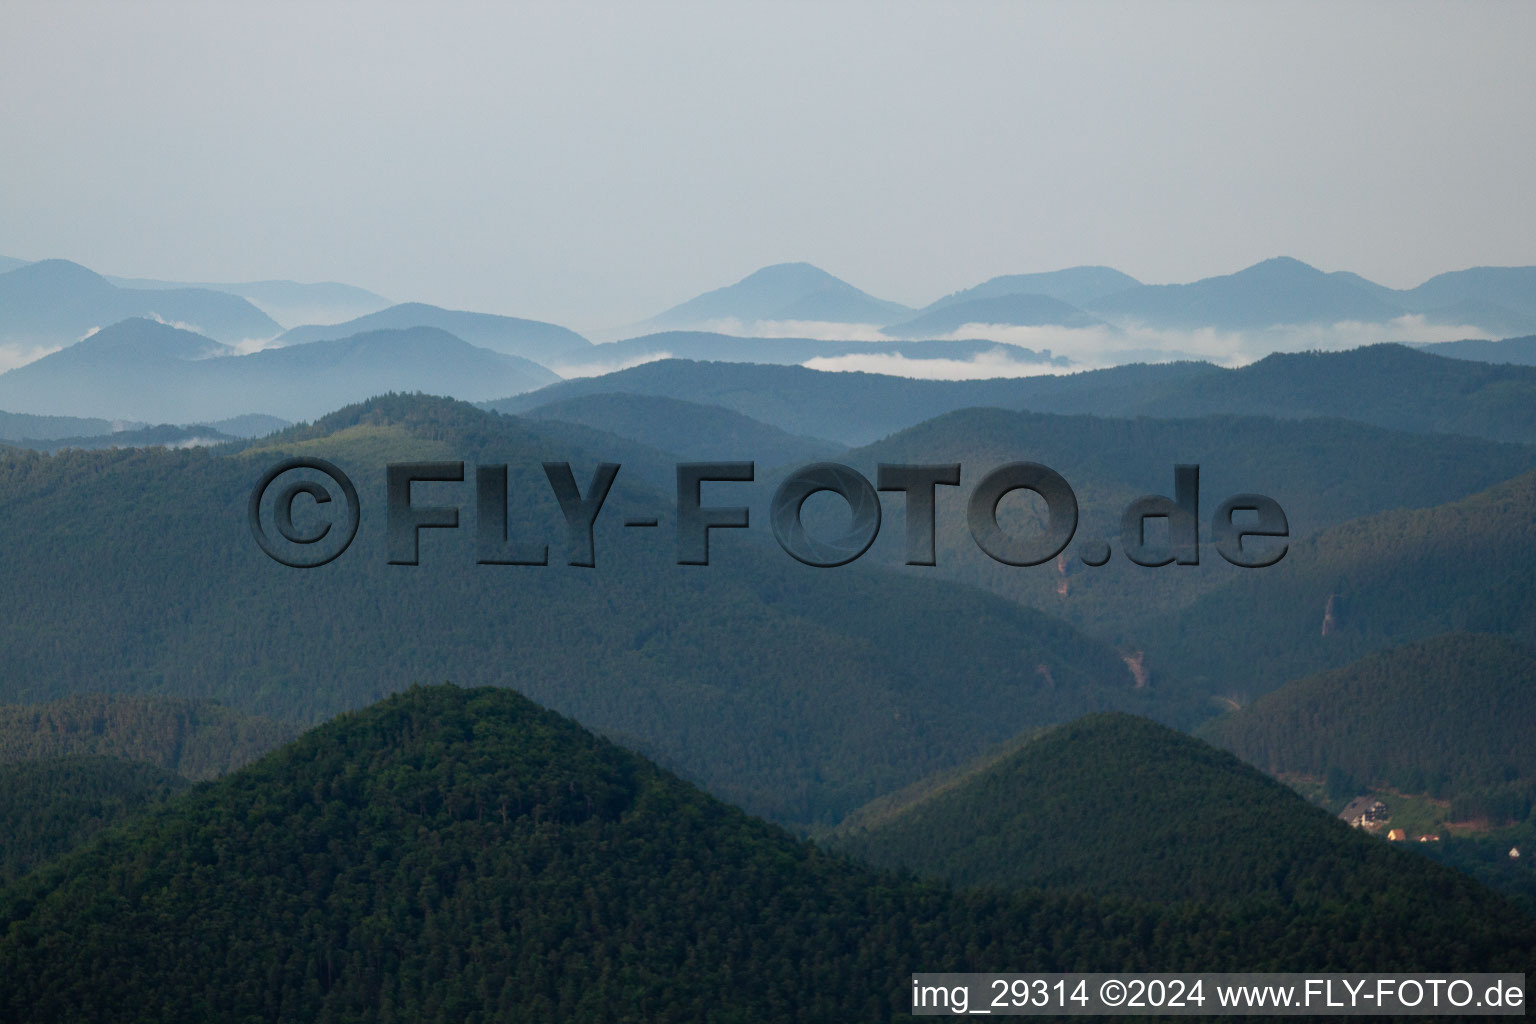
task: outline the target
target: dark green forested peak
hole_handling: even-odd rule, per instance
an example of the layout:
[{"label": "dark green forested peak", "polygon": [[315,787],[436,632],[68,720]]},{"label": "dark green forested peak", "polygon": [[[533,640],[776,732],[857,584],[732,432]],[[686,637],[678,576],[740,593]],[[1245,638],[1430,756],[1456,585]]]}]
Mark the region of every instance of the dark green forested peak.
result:
[{"label": "dark green forested peak", "polygon": [[1369,890],[1430,915],[1429,893],[1477,902],[1490,898],[1476,884],[1355,831],[1226,752],[1145,719],[1122,714],[1098,714],[1047,730],[1010,754],[867,825],[842,829],[830,840],[835,847],[885,866],[907,868],[961,885],[1036,886],[1134,898],[1296,908],[1338,906]]},{"label": "dark green forested peak", "polygon": [[345,406],[310,423],[301,423],[262,438],[259,442],[261,448],[274,447],[326,437],[357,426],[399,426],[415,430],[430,430],[442,433],[484,429],[488,424],[516,422],[509,418],[487,412],[469,403],[447,397],[417,393],[391,392]]}]

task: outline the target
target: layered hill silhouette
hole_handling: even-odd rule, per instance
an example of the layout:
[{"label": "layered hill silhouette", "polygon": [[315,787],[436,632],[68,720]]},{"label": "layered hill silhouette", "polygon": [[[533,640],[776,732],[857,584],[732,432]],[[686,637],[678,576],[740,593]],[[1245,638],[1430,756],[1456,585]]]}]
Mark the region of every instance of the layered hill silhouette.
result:
[{"label": "layered hill silhouette", "polygon": [[960,893],[871,871],[802,844],[507,690],[416,689],[326,725],[257,764],[169,802],[0,891],[0,1014],[32,1020],[192,1019],[209,1013],[283,1021],[345,1019],[388,1012],[426,1021],[462,1019],[471,1007],[516,1020],[621,1019],[883,1020],[906,1015],[908,975],[931,966],[976,971],[1004,961],[1018,969],[1319,969],[1342,962],[1358,969],[1510,969],[1532,954],[1528,918],[1472,884],[1424,862],[1415,873],[1384,849],[1377,871],[1355,872],[1381,898],[1307,912],[1233,913],[1214,907],[1107,904],[1083,897]]},{"label": "layered hill silhouette", "polygon": [[852,445],[866,445],[904,428],[956,409],[979,406],[1044,408],[1040,411],[1093,412],[1112,414],[1150,392],[1162,393],[1182,377],[1221,372],[1209,364],[1195,363],[1132,366],[1056,377],[975,381],[925,380],[869,373],[819,371],[797,366],[766,366],[735,363],[660,360],[597,377],[568,380],[531,393],[487,403],[489,409],[516,414],[548,403],[588,394],[623,392],[663,396],[718,405],[788,431]]},{"label": "layered hill silhouette", "polygon": [[1219,414],[1297,419],[1334,417],[1413,433],[1452,433],[1520,443],[1536,443],[1536,368],[1482,363],[1440,357],[1398,345],[1377,345],[1342,352],[1275,354],[1240,369],[1222,369],[1207,363],[1136,364],[1060,375],[970,381],[924,380],[864,373],[826,373],[805,368],[663,360],[596,377],[568,381],[489,406],[514,413],[578,395],[619,391],[658,395],[720,405],[788,431],[860,446],[941,414],[972,406],[1119,417],[1187,418]]},{"label": "layered hill silhouette", "polygon": [[734,284],[705,293],[662,312],[645,323],[650,327],[680,329],[701,327],[717,321],[807,321],[885,324],[912,311],[906,306],[875,298],[809,263],[778,264],[761,269]]},{"label": "layered hill silhouette", "polygon": [[[1398,291],[1347,271],[1326,273],[1290,257],[1275,257],[1233,273],[1181,284],[1146,285],[1106,267],[1082,267],[1051,273],[1000,277],[943,298],[922,312],[936,312],[946,306],[983,298],[1047,296],[1117,324],[1180,329],[1212,328],[1239,331],[1279,326],[1349,322],[1384,323],[1412,313],[1432,323],[1474,325],[1493,334],[1521,334],[1536,329],[1536,268],[1476,268],[1439,275],[1414,288]],[[977,322],[1027,323],[1001,320]]]},{"label": "layered hill silhouette", "polygon": [[[100,690],[218,700],[240,710],[307,724],[425,679],[511,685],[655,756],[728,799],[785,822],[825,822],[889,789],[966,759],[1022,729],[1101,709],[1152,710],[1118,653],[1052,618],[968,587],[861,568],[830,572],[804,567],[779,550],[757,513],[749,531],[713,532],[709,566],[677,565],[676,486],[658,490],[626,463],[597,523],[594,569],[569,566],[565,522],[541,464],[568,461],[584,493],[598,462],[624,460],[633,443],[583,427],[506,418],[443,399],[397,396],[369,401],[243,448],[4,454],[0,527],[20,539],[0,565],[12,612],[0,625],[0,700],[35,701]],[[251,539],[245,510],[252,489],[266,469],[291,454],[324,457],[351,475],[362,501],[361,529],[348,552],[317,571],[294,570],[268,559]],[[419,566],[390,565],[385,547],[384,463],[432,459],[467,460],[467,482],[416,487],[416,500],[458,504],[461,529],[423,531]],[[547,547],[548,566],[477,565],[473,466],[507,463],[510,536]],[[732,484],[710,485],[705,504],[733,504]],[[625,529],[634,515],[660,518],[654,531]]]},{"label": "layered hill silhouette", "polygon": [[1158,326],[1187,328],[1208,326],[1236,330],[1284,324],[1329,323],[1344,321],[1379,322],[1401,314],[1402,308],[1352,281],[1327,274],[1295,259],[1278,256],[1229,275],[1213,277],[1186,284],[1142,285],[1092,301],[1091,313]]},{"label": "layered hill silhouette", "polygon": [[1155,723],[1127,715],[1097,715],[1048,730],[1017,749],[938,783],[921,786],[911,798],[898,793],[854,815],[828,838],[834,847],[879,864],[907,869],[961,886],[1032,887],[1173,902],[1192,900],[1214,905],[1256,903],[1295,909],[1348,906],[1364,890],[1386,903],[1415,907],[1410,914],[1434,916],[1433,904],[1450,886],[1473,896],[1476,886],[1353,828],[1225,752]]},{"label": "layered hill silhouette", "polygon": [[90,332],[132,317],[148,317],[184,325],[218,341],[230,343],[271,338],[282,330],[278,323],[244,298],[219,291],[196,288],[148,289],[119,288],[100,275],[67,260],[45,260],[0,273],[0,342],[52,347],[72,345]]},{"label": "layered hill silhouette", "polygon": [[1471,339],[1422,345],[1419,350],[1435,355],[1484,362],[1536,366],[1536,334],[1499,340]]},{"label": "layered hill silhouette", "polygon": [[1081,309],[1101,298],[1141,286],[1141,282],[1122,272],[1106,266],[1080,266],[1057,271],[999,276],[975,286],[949,294],[920,310],[920,314],[928,314],[949,306],[963,304],[978,300],[1014,296],[1043,296]]},{"label": "layered hill silhouette", "polygon": [[504,394],[506,389],[529,390],[557,379],[554,374],[529,360],[477,348],[439,329],[380,330],[329,341],[239,355],[209,338],[147,319],[129,319],[100,331],[81,342],[0,375],[0,408],[21,412],[81,415],[101,414],[160,423],[187,423],[222,419],[234,413],[265,413],[293,420],[311,419],[348,402],[393,389],[428,390],[474,400]]},{"label": "layered hill silhouette", "polygon": [[230,283],[204,283],[188,284],[150,279],[108,277],[118,287],[140,289],[196,288],[224,292],[245,298],[279,323],[285,325],[335,323],[379,311],[391,305],[388,299],[356,286],[335,282],[304,283],[284,280],[271,280]]},{"label": "layered hill silhouette", "polygon": [[1080,328],[1105,325],[1102,321],[1065,302],[1045,296],[1026,294],[1012,294],[956,301],[922,313],[912,319],[884,327],[883,333],[899,337],[931,337],[947,335],[960,330],[969,324],[1028,326],[1059,326]]},{"label": "layered hill silhouette", "polygon": [[280,346],[291,346],[313,342],[342,339],[364,333],[425,327],[446,332],[474,346],[525,359],[544,365],[567,359],[579,359],[590,346],[586,338],[569,329],[545,322],[490,314],[445,309],[421,303],[403,303],[338,323],[303,325],[283,332],[275,343]]}]

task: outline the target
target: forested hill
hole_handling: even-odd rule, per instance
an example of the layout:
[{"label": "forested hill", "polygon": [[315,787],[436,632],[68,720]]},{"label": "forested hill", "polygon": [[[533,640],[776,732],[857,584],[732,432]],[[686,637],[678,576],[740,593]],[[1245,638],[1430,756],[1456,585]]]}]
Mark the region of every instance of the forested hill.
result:
[{"label": "forested hill", "polygon": [[506,690],[413,689],[364,712],[343,716],[256,764],[178,798],[0,891],[0,1017],[34,1022],[240,1019],[327,1021],[635,1020],[878,1021],[904,1013],[909,975],[916,970],[1215,969],[1517,969],[1535,954],[1529,919],[1446,873],[1428,878],[1433,918],[1391,898],[1356,900],[1347,916],[1233,915],[1215,908],[1112,904],[1075,896],[962,894],[869,871],[790,838]]},{"label": "forested hill", "polygon": [[[1197,567],[1144,568],[1123,556],[1120,517],[1129,503],[1143,494],[1173,494],[1174,466],[1190,462],[1200,466],[1201,540],[1211,542],[1210,518],[1223,500],[1239,493],[1260,493],[1277,500],[1285,511],[1293,545],[1289,560],[1304,552],[1295,541],[1350,520],[1396,508],[1419,508],[1459,500],[1536,468],[1536,447],[1455,436],[1403,433],[1339,419],[1284,420],[1225,415],[1188,419],[1118,418],[1045,414],[982,407],[945,414],[837,458],[874,479],[879,463],[961,463],[961,488],[940,488],[936,520],[938,572],[988,589],[1067,620],[1093,635],[1139,648],[1149,611],[1182,608],[1210,589],[1256,574],[1230,566],[1209,546]],[[1020,458],[1043,463],[1065,476],[1079,501],[1079,527],[1060,564],[1022,570],[992,561],[976,546],[966,521],[964,494],[990,470]],[[898,566],[903,560],[903,503],[888,499],[888,520],[866,560]],[[1089,568],[1078,556],[1096,540],[1110,543],[1115,555],[1105,566]],[[1242,644],[1229,634],[1209,645],[1240,652]],[[1017,519],[1021,531],[1044,526],[1038,514]],[[1259,587],[1267,586],[1277,568],[1257,573]]]},{"label": "forested hill", "polygon": [[[676,493],[650,488],[623,454],[633,443],[583,427],[516,420],[445,399],[396,395],[369,401],[233,451],[0,453],[0,533],[13,539],[0,568],[10,612],[0,623],[0,701],[29,702],[99,691],[215,700],[242,711],[309,725],[420,681],[511,685],[706,785],[714,794],[785,823],[829,823],[880,793],[968,759],[1019,730],[1100,709],[1154,710],[1116,651],[1045,615],[960,585],[863,568],[811,569],[780,551],[760,514],[750,530],[714,531],[709,566],[677,565]],[[345,554],[319,569],[297,570],[270,560],[252,540],[246,504],[262,473],[291,454],[327,458],[354,479],[362,507],[359,535]],[[466,460],[468,481],[416,486],[416,500],[459,505],[461,529],[421,531],[419,566],[389,565],[385,536],[384,464],[423,459]],[[568,460],[584,494],[598,463],[624,462],[598,520],[594,568],[569,565],[566,523],[541,463]],[[477,564],[475,466],[506,463],[509,536],[548,547],[547,566]],[[656,530],[627,530],[622,523],[640,514],[660,518]],[[734,504],[729,484],[704,501]]]},{"label": "forested hill", "polygon": [[1428,921],[1439,913],[1435,903],[1450,891],[1471,902],[1483,898],[1477,885],[1351,828],[1226,752],[1147,720],[1125,715],[1097,715],[1048,730],[1015,751],[904,803],[896,801],[853,818],[829,839],[833,846],[882,865],[906,868],[965,886],[1033,887],[1140,898],[1283,908],[1286,914],[1329,907],[1328,913],[1358,914],[1362,892]]},{"label": "forested hill", "polygon": [[44,861],[76,847],[97,832],[186,787],[187,780],[154,765],[98,756],[79,756],[0,764],[0,885],[8,883]]},{"label": "forested hill", "polygon": [[1451,800],[1454,818],[1524,819],[1530,812],[1531,796],[1536,790],[1536,749],[1531,731],[1536,720],[1536,653],[1528,644],[1500,636],[1451,634],[1373,654],[1342,668],[1294,681],[1208,726],[1203,734],[1266,771],[1335,778],[1335,790],[1387,787]]},{"label": "forested hill", "polygon": [[1292,679],[1345,665],[1377,650],[1425,640],[1446,632],[1487,632],[1536,641],[1536,515],[1536,473],[1527,473],[1466,498],[1432,508],[1390,511],[1335,526],[1314,537],[1293,544],[1283,562],[1218,588],[1177,611],[1147,621],[1144,631],[1149,661],[1198,691],[1231,697],[1242,705]]}]

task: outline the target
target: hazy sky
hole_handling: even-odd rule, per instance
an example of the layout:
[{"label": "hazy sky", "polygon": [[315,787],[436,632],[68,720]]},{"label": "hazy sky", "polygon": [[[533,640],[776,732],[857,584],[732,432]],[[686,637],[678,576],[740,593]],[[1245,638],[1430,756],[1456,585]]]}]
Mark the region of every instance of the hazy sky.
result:
[{"label": "hazy sky", "polygon": [[191,3],[76,4],[7,0],[0,8],[0,255],[73,258],[105,273],[199,280],[342,279],[400,298],[549,318],[586,328],[630,322],[771,262],[807,259],[878,295],[917,305],[996,274],[1105,262],[1151,282],[1196,279],[1282,253],[1404,287],[1442,270],[1480,264],[1536,264],[1536,66],[1536,4],[808,4],[442,5]]}]

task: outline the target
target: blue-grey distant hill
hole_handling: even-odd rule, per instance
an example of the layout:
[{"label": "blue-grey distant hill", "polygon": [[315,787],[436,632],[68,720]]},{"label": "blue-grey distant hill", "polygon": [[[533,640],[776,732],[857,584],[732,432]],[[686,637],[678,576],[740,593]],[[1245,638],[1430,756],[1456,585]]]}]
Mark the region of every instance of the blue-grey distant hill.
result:
[{"label": "blue-grey distant hill", "polygon": [[144,426],[140,423],[116,423],[97,417],[78,417],[26,414],[0,411],[0,441],[19,441],[25,439],[44,440],[105,434],[116,430]]},{"label": "blue-grey distant hill", "polygon": [[391,304],[389,300],[365,289],[337,282],[304,283],[282,280],[224,283],[182,283],[140,278],[107,277],[109,281],[120,287],[134,289],[196,288],[224,292],[245,298],[283,325],[334,323],[351,319],[386,308]]},{"label": "blue-grey distant hill", "polygon": [[1060,326],[1078,328],[1104,325],[1103,321],[1070,304],[1054,298],[1033,294],[1012,294],[970,299],[951,303],[924,312],[912,319],[883,328],[883,333],[893,336],[919,338],[950,334],[969,324],[1028,326]]},{"label": "blue-grey distant hill", "polygon": [[19,439],[16,446],[42,451],[55,452],[67,449],[90,450],[133,448],[182,448],[201,447],[232,442],[240,439],[206,426],[183,427],[169,424],[161,424],[156,426],[123,430],[108,433],[50,439]]},{"label": "blue-grey distant hill", "polygon": [[240,438],[259,438],[292,426],[291,422],[282,418],[265,414],[255,413],[240,415],[210,422],[191,425],[195,427],[208,427],[225,434]]},{"label": "blue-grey distant hill", "polygon": [[1142,285],[1092,301],[1090,311],[1106,318],[1165,327],[1192,328],[1253,329],[1282,324],[1332,323],[1343,321],[1381,322],[1402,314],[1404,307],[1348,280],[1337,278],[1292,258],[1281,257],[1268,260],[1229,275],[1208,278],[1188,284]]},{"label": "blue-grey distant hill", "polygon": [[1141,284],[1136,278],[1115,269],[1103,266],[1080,266],[1049,272],[998,276],[975,286],[949,294],[918,311],[926,314],[948,306],[985,299],[1022,295],[1044,296],[1074,306],[1081,307],[1106,296],[1137,287]]},{"label": "blue-grey distant hill", "polygon": [[131,317],[149,317],[187,326],[213,339],[228,343],[268,339],[279,333],[281,326],[246,299],[223,292],[197,288],[151,289],[120,288],[89,269],[66,260],[44,260],[0,274],[0,342],[50,346],[71,345],[89,332]]},{"label": "blue-grey distant hill", "polygon": [[1017,363],[1038,363],[1061,367],[1071,366],[1070,360],[1043,351],[987,340],[847,342],[802,338],[749,338],[702,331],[667,331],[594,346],[587,355],[599,366],[611,366],[662,357],[693,360],[788,365],[800,364],[812,359],[871,354],[898,355],[908,359],[971,359],[984,353],[995,353]]},{"label": "blue-grey distant hill", "polygon": [[646,326],[658,328],[683,328],[704,326],[712,322],[732,319],[742,321],[810,321],[884,324],[911,314],[910,307],[876,298],[809,263],[798,262],[765,267],[734,284],[705,293],[672,308],[646,322]]},{"label": "blue-grey distant hill", "polygon": [[319,341],[339,339],[371,331],[428,327],[447,332],[474,346],[536,362],[542,365],[580,359],[592,345],[586,338],[564,327],[540,321],[465,311],[450,310],[422,303],[399,304],[337,324],[299,326],[283,333],[277,340],[279,346],[290,346]]},{"label": "blue-grey distant hill", "polygon": [[1440,274],[1405,293],[1416,310],[1427,310],[1473,299],[1529,315],[1536,315],[1536,267],[1478,267]]},{"label": "blue-grey distant hill", "polygon": [[130,319],[109,327],[75,345],[0,375],[0,408],[21,412],[84,416],[93,413],[160,423],[210,423],[249,410],[296,420],[312,419],[346,403],[389,391],[422,391],[474,400],[540,387],[559,378],[533,362],[475,347],[443,331],[430,328],[370,332],[335,341],[261,351],[243,356],[211,339],[150,320]]},{"label": "blue-grey distant hill", "polygon": [[1434,355],[1481,362],[1536,366],[1536,335],[1514,338],[1507,338],[1502,340],[1472,339],[1425,344],[1416,347],[1420,350]]},{"label": "blue-grey distant hill", "polygon": [[[1441,274],[1412,289],[1396,290],[1349,271],[1324,272],[1292,258],[1278,256],[1233,273],[1181,284],[1148,285],[1108,267],[1078,267],[1049,273],[1002,276],[946,296],[920,311],[920,320],[889,328],[892,334],[937,333],[960,326],[959,314],[929,321],[925,318],[951,307],[982,300],[1050,298],[1121,326],[1137,325],[1183,329],[1253,330],[1280,325],[1331,324],[1346,321],[1384,323],[1407,314],[1422,315],[1429,323],[1474,326],[1496,337],[1536,332],[1536,267],[1483,267]],[[971,322],[1014,323],[1069,323],[1028,310],[1019,319],[1009,319],[1005,305],[966,313]]]}]

